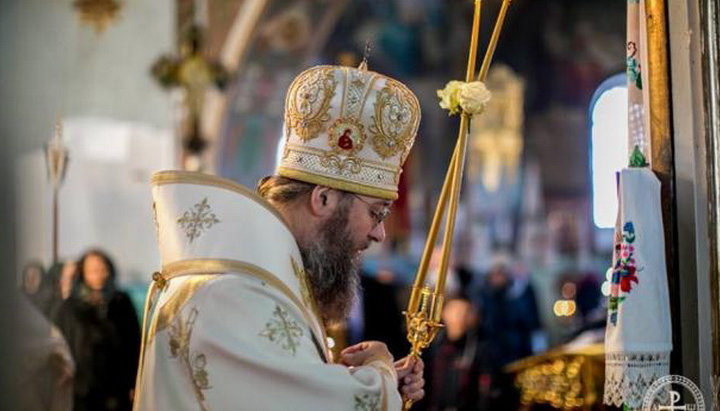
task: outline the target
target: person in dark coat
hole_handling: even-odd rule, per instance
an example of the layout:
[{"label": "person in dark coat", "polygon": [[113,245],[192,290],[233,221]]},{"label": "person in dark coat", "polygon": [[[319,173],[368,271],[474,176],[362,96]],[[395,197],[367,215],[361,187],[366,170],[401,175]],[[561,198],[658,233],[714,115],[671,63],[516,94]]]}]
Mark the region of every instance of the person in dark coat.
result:
[{"label": "person in dark coat", "polygon": [[484,314],[482,328],[491,339],[496,350],[497,372],[494,377],[495,386],[498,392],[494,402],[496,409],[515,409],[519,400],[518,393],[514,385],[512,375],[502,372],[502,368],[512,362],[532,354],[532,333],[540,328],[539,316],[534,291],[527,278],[519,276],[514,281],[508,267],[504,264],[497,264],[487,273],[480,296]]},{"label": "person in dark coat", "polygon": [[90,250],[83,255],[77,265],[78,274],[76,287],[71,295],[61,305],[56,317],[56,323],[65,336],[76,363],[76,373],[74,389],[74,409],[78,411],[93,410],[130,410],[138,363],[140,340],[140,331],[138,319],[128,295],[115,287],[115,269],[111,260],[104,252],[97,250]]},{"label": "person in dark coat", "polygon": [[504,366],[516,360],[533,354],[531,342],[532,338],[532,333],[540,328],[540,324],[535,295],[532,287],[528,282],[514,284],[511,274],[505,265],[496,265],[486,274],[485,282],[481,292],[481,303],[484,315],[483,327],[497,345],[499,366]]},{"label": "person in dark coat", "polygon": [[495,374],[494,351],[478,325],[479,312],[467,296],[460,294],[449,298],[444,307],[442,316],[445,327],[426,355],[426,379],[429,383],[426,387],[427,399],[418,403],[419,409],[438,411],[488,410],[493,409],[493,375]]},{"label": "person in dark coat", "polygon": [[405,329],[403,325],[402,311],[397,303],[397,286],[392,283],[392,274],[380,272],[375,278],[368,276],[361,276],[362,304],[362,310],[364,322],[364,328],[361,339],[365,341],[374,340],[380,340],[387,344],[388,349],[395,358],[401,358],[409,352],[410,347],[405,334]]}]

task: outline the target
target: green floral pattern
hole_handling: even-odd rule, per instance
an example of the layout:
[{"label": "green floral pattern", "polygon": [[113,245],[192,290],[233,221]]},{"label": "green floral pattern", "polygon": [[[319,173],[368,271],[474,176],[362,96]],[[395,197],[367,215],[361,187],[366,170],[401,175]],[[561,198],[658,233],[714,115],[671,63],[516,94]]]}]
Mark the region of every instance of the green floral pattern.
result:
[{"label": "green floral pattern", "polygon": [[629,54],[626,60],[627,70],[628,83],[636,86],[641,91],[643,87],[642,82],[641,67],[637,57],[638,52],[638,48],[636,42],[628,42],[627,49]]},{"label": "green floral pattern", "polygon": [[354,406],[356,411],[376,411],[380,409],[380,398],[378,394],[357,394],[354,396],[355,404]]}]

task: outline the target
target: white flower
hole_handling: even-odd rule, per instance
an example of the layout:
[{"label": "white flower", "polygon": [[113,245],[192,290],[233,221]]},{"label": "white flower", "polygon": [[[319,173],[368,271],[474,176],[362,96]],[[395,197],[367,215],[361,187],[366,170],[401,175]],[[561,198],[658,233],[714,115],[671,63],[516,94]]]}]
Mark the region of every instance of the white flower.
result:
[{"label": "white flower", "polygon": [[458,98],[461,89],[464,83],[460,81],[453,80],[447,83],[444,89],[440,90],[437,90],[437,94],[440,99],[440,107],[449,110],[450,115],[458,113],[460,109]]},{"label": "white flower", "polygon": [[483,82],[477,81],[468,83],[454,80],[447,83],[444,89],[436,91],[440,100],[439,104],[441,108],[449,110],[449,115],[456,114],[462,112],[471,116],[475,114],[479,114],[483,112],[492,95]]},{"label": "white flower", "polygon": [[491,93],[483,82],[479,81],[474,81],[476,82],[463,83],[457,98],[461,107],[463,112],[471,116],[473,115],[482,113],[487,105],[491,98]]}]

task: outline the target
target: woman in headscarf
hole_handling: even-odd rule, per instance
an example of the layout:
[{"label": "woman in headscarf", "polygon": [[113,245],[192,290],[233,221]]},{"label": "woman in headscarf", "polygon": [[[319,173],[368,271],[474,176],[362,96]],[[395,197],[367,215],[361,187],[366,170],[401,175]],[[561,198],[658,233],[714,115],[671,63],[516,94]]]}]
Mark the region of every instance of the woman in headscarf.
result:
[{"label": "woman in headscarf", "polygon": [[85,253],[77,263],[77,284],[72,294],[63,303],[57,315],[56,322],[66,338],[75,359],[77,369],[74,388],[75,410],[129,410],[138,362],[140,338],[139,322],[129,296],[115,287],[115,268],[109,257],[101,250],[90,250]]}]

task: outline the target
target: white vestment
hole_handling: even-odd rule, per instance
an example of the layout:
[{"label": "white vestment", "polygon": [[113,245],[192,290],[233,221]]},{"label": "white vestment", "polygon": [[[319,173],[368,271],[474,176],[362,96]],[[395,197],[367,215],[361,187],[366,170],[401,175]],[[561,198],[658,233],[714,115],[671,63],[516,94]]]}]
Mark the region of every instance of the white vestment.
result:
[{"label": "white vestment", "polygon": [[163,269],[151,288],[144,329],[144,346],[135,399],[135,410],[363,410],[400,409],[401,399],[397,389],[397,376],[391,363],[379,360],[354,368],[330,363],[324,330],[308,288],[297,244],[280,215],[266,202],[245,188],[228,180],[196,173],[162,172],[153,176],[153,195]]}]

